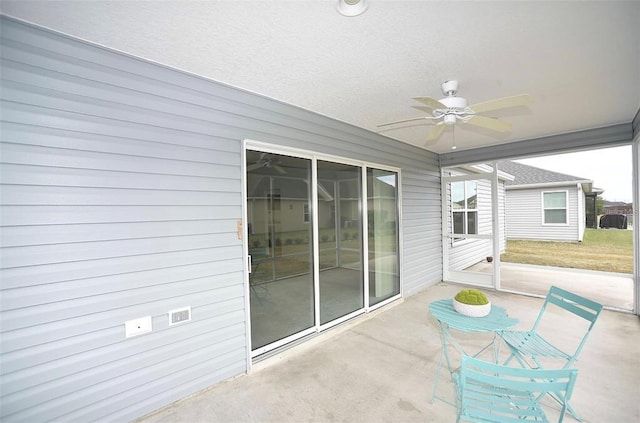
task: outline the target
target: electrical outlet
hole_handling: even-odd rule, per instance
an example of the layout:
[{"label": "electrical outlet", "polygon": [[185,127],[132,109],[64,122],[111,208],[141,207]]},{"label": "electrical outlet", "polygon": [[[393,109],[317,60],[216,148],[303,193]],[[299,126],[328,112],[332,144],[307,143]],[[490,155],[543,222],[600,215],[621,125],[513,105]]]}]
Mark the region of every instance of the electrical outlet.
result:
[{"label": "electrical outlet", "polygon": [[147,333],[152,331],[152,320],[151,316],[141,318],[137,319],[128,321],[125,322],[125,334],[126,338],[137,336],[142,334]]}]

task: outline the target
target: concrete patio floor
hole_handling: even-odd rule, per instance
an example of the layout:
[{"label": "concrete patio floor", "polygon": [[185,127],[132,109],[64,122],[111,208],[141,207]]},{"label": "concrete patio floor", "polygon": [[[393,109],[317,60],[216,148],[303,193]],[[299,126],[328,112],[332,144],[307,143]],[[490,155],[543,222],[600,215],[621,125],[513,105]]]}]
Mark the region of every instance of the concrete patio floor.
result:
[{"label": "concrete patio floor", "polygon": [[[436,321],[428,314],[427,307],[431,301],[451,297],[462,288],[458,285],[440,283],[389,307],[385,311],[372,313],[328,331],[307,342],[254,365],[251,373],[219,384],[139,420],[145,423],[176,422],[455,422],[455,409],[442,401],[430,402],[441,344]],[[640,422],[640,319],[634,315],[604,310],[601,315],[575,367],[579,369],[579,376],[571,403],[587,423]],[[543,299],[488,291],[492,303],[505,307],[511,316],[520,319],[518,329],[529,329],[538,313]],[[472,349],[491,339],[485,333],[458,337],[464,345]],[[443,377],[440,383],[444,389],[439,395],[453,395],[451,383]],[[562,319],[558,319],[558,336],[564,336]],[[565,422],[576,421],[566,415]],[[549,417],[558,413],[552,409]]]},{"label": "concrete patio floor", "polygon": [[[501,280],[501,289],[536,295],[545,296],[551,286],[554,285],[591,299],[598,302],[604,306],[618,310],[633,311],[633,275],[571,268],[566,268],[502,262],[500,266]],[[484,261],[470,267],[464,270],[475,272],[493,273],[493,265]]]}]

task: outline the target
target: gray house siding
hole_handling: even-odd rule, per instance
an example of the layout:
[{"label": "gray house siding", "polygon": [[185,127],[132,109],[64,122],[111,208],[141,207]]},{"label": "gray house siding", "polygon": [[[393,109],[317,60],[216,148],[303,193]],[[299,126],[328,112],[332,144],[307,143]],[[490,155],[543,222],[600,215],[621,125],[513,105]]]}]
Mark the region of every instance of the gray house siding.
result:
[{"label": "gray house siding", "polygon": [[421,170],[403,168],[402,179],[402,222],[403,228],[402,237],[403,244],[402,271],[401,275],[403,295],[408,296],[424,288],[442,280],[442,219],[440,195],[440,181],[437,157],[429,154],[424,160]]},{"label": "gray house siding", "polygon": [[[578,197],[584,197],[583,191],[574,184],[570,186],[556,186],[548,188],[520,189],[506,189],[507,239],[522,239],[568,241],[581,241],[579,228],[584,226],[584,222],[581,223],[582,215],[579,210],[584,210],[584,200]],[[543,225],[542,192],[567,191],[568,195],[567,213],[568,225]]]},{"label": "gray house siding", "polygon": [[[1,421],[48,421],[130,420],[247,370],[247,345],[243,245],[236,235],[236,223],[242,216],[242,140],[247,138],[401,168],[403,258],[402,281],[405,296],[441,280],[441,217],[438,161],[436,155],[292,106],[2,17],[1,246]],[[151,315],[153,332],[125,339],[124,321]],[[169,327],[167,311],[184,306],[192,307],[192,322]]]}]

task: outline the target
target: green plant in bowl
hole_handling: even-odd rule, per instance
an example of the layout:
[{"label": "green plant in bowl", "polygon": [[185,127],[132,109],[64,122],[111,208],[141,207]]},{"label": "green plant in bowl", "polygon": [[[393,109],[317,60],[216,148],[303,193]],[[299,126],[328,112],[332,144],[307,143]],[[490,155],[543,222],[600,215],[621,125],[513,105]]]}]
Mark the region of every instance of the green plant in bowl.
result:
[{"label": "green plant in bowl", "polygon": [[471,317],[483,317],[489,314],[491,310],[491,303],[485,294],[476,289],[465,289],[458,292],[452,302],[453,304],[453,308],[459,313]]},{"label": "green plant in bowl", "polygon": [[457,293],[455,297],[457,301],[464,304],[475,305],[485,305],[489,303],[489,301],[485,294],[480,291],[476,289],[464,289]]}]

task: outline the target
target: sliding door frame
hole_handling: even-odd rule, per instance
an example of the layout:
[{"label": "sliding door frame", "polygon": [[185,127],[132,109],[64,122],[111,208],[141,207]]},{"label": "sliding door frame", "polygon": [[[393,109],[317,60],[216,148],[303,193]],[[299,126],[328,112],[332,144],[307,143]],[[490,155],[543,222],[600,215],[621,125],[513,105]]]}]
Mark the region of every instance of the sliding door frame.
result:
[{"label": "sliding door frame", "polygon": [[[362,314],[368,313],[403,297],[402,269],[403,257],[402,218],[401,169],[370,162],[313,152],[307,150],[258,141],[245,138],[242,149],[242,221],[238,223],[238,236],[243,238],[243,257],[245,257],[244,274],[244,283],[247,341],[247,369],[251,369],[253,358],[310,335],[318,333]],[[314,326],[252,351],[251,336],[251,307],[250,303],[248,225],[246,151],[254,150],[311,160],[311,209],[313,262],[314,306]],[[320,289],[319,242],[318,195],[318,172],[317,165],[319,160],[360,167],[362,196],[360,207],[361,214],[363,290],[363,307],[324,324],[320,324]],[[399,293],[373,306],[369,305],[369,274],[368,217],[367,168],[371,168],[393,172],[397,175],[396,198],[397,228],[397,255],[399,279]]]}]

